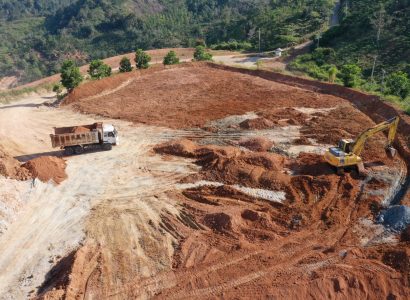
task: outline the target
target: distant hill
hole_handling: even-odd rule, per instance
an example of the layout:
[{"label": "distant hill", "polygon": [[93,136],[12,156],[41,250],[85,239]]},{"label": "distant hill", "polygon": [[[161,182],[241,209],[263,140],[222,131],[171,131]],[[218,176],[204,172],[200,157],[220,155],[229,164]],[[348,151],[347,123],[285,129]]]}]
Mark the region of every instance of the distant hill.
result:
[{"label": "distant hill", "polygon": [[309,37],[320,29],[327,26],[335,0],[187,0],[36,0],[0,0],[0,76],[18,76],[20,83],[27,82],[56,73],[64,59],[71,58],[82,64],[96,58],[104,58],[132,51],[137,47],[147,49],[194,46],[197,39],[204,39],[208,45],[230,40],[249,41],[257,50],[258,46],[258,31],[261,31],[261,48],[266,50],[295,44]]}]

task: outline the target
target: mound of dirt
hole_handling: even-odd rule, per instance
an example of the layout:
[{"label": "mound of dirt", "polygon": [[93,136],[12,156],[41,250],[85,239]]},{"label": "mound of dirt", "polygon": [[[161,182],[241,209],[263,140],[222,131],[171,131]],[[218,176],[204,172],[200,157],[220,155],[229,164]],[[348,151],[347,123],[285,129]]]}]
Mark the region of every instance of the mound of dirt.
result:
[{"label": "mound of dirt", "polygon": [[31,176],[30,171],[25,168],[22,168],[20,162],[11,156],[6,153],[0,148],[0,175],[9,178],[19,180],[26,180],[31,178]]},{"label": "mound of dirt", "polygon": [[247,148],[250,150],[260,152],[265,152],[269,150],[273,147],[274,143],[271,141],[265,138],[261,137],[256,137],[254,138],[244,138],[240,140],[238,142],[240,146]]},{"label": "mound of dirt", "polygon": [[263,117],[276,124],[284,126],[291,125],[297,126],[298,125],[304,125],[309,117],[307,115],[295,109],[290,107],[288,107],[284,108],[276,109],[270,112],[263,112],[262,115]]},{"label": "mound of dirt", "polygon": [[299,138],[294,141],[293,144],[298,145],[310,145],[312,144],[310,140],[306,137],[303,136]]},{"label": "mound of dirt", "polygon": [[245,209],[241,214],[242,218],[248,220],[252,221],[256,221],[260,218],[259,214],[255,211],[247,209]]},{"label": "mound of dirt", "polygon": [[57,157],[49,156],[42,156],[44,157],[39,157],[29,161],[22,166],[26,169],[32,174],[33,178],[37,178],[44,182],[48,182],[48,181],[52,180],[56,183],[59,184],[67,178],[67,175],[65,171],[66,167],[66,162],[62,159]]},{"label": "mound of dirt", "polygon": [[240,128],[250,130],[256,130],[269,129],[273,127],[274,127],[275,124],[271,121],[265,118],[256,118],[254,119],[248,119],[244,121],[239,124]]},{"label": "mound of dirt", "polygon": [[76,126],[78,127],[74,127],[72,131],[72,133],[85,133],[90,132],[90,129],[82,126]]},{"label": "mound of dirt", "polygon": [[204,224],[211,229],[216,232],[222,233],[232,231],[232,226],[231,217],[228,215],[224,213],[216,213],[212,214],[208,214],[204,216]]},{"label": "mound of dirt", "polygon": [[198,148],[196,144],[193,142],[187,139],[180,139],[182,140],[168,142],[154,147],[154,151],[158,153],[163,154],[173,155],[185,157],[195,157],[195,152]]},{"label": "mound of dirt", "polygon": [[200,146],[185,140],[178,140],[180,141],[170,142],[157,146],[153,149],[158,153],[175,155],[197,159],[196,163],[202,167],[202,171],[198,174],[194,175],[188,179],[194,182],[198,180],[206,180],[226,183],[227,184],[238,184],[249,187],[273,189],[279,189],[289,183],[289,176],[283,173],[283,167],[285,163],[285,158],[277,154],[260,152],[247,152],[231,146]]},{"label": "mound of dirt", "polygon": [[324,159],[322,155],[311,153],[306,153],[302,152],[294,161],[290,163],[290,169],[299,175],[307,175],[314,176],[327,175],[335,173],[335,172],[331,167]]}]

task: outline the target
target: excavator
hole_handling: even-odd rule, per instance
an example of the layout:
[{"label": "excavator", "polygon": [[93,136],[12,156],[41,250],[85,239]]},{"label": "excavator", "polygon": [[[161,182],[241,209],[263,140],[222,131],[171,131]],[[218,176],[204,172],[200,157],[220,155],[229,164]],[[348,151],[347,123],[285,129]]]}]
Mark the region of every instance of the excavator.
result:
[{"label": "excavator", "polygon": [[389,158],[394,158],[397,151],[392,145],[396,134],[399,122],[399,116],[392,118],[364,131],[354,140],[350,140],[344,139],[340,140],[338,146],[329,148],[324,155],[324,159],[332,166],[336,168],[338,175],[343,175],[346,168],[356,168],[360,175],[366,174],[362,158],[360,156],[361,152],[363,151],[366,140],[378,133],[388,129],[388,142],[385,148],[387,154]]}]

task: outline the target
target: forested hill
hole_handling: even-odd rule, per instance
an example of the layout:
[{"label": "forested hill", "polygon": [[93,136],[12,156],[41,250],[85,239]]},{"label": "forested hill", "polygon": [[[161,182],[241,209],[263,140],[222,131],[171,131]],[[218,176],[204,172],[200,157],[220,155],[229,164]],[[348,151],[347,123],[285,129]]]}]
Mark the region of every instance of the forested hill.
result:
[{"label": "forested hill", "polygon": [[380,77],[383,69],[387,72],[391,72],[399,70],[407,71],[410,76],[410,0],[368,0],[348,1],[344,0],[340,11],[342,18],[341,25],[333,28],[328,31],[323,35],[322,44],[323,47],[331,47],[335,49],[340,62],[345,63],[357,63],[365,70],[366,75],[370,75],[376,57],[375,71],[374,75]]},{"label": "forested hill", "polygon": [[259,29],[261,33],[262,48],[266,50],[295,44],[317,32],[326,28],[335,0],[68,0],[0,0],[0,76],[19,76],[21,82],[27,82],[57,72],[63,59],[74,58],[81,64],[96,58],[103,58],[131,51],[137,47],[145,49],[168,47],[193,46],[197,39],[204,39],[208,45],[230,40],[247,41],[256,47]]}]

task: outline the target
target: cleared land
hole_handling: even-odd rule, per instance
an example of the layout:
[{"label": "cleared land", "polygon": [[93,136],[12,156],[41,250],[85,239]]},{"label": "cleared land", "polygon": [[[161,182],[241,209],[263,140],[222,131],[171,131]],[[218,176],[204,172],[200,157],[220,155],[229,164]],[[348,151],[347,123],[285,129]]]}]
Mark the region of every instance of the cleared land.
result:
[{"label": "cleared land", "polygon": [[[44,98],[1,107],[0,134],[5,150],[24,160],[49,151],[47,135],[53,126],[80,124],[95,120],[113,122],[121,133],[121,145],[108,152],[66,158],[68,178],[59,185],[37,182],[34,187],[27,182],[1,179],[7,190],[2,191],[16,208],[0,238],[0,295],[4,298],[39,295],[57,299],[64,295],[68,298],[102,299],[157,298],[165,299],[198,298],[252,298],[269,296],[275,298],[405,298],[409,296],[410,270],[408,238],[387,230],[375,221],[383,207],[390,207],[407,174],[406,159],[388,160],[384,152],[385,136],[381,134],[369,141],[364,152],[368,176],[360,179],[353,171],[339,178],[323,161],[320,153],[339,139],[353,137],[375,123],[372,119],[343,98],[202,64],[186,64],[171,68],[154,68],[88,83],[75,90],[58,109],[38,105]],[[21,129],[10,137],[13,128]]]}]

